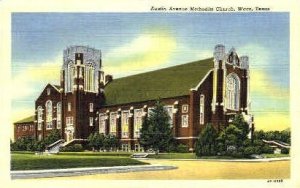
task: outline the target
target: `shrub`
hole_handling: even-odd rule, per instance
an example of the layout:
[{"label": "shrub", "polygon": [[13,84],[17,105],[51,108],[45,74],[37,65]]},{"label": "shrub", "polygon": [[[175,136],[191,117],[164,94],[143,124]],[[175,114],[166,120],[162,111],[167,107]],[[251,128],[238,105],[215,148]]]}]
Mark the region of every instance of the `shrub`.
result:
[{"label": "shrub", "polygon": [[84,150],[81,144],[75,144],[73,145],[60,148],[60,152],[82,152]]},{"label": "shrub", "polygon": [[265,145],[262,147],[262,153],[269,154],[275,153],[274,152],[273,148],[269,147],[271,146]]},{"label": "shrub", "polygon": [[211,156],[216,154],[217,152],[217,145],[216,141],[217,137],[217,133],[216,131],[211,124],[207,124],[203,130],[201,132],[195,144],[195,151],[197,156]]},{"label": "shrub", "polygon": [[188,153],[189,151],[189,150],[188,146],[183,144],[180,144],[178,145],[176,150],[178,151],[176,152],[183,153]]},{"label": "shrub", "polygon": [[289,154],[289,149],[286,148],[282,148],[281,151],[282,154]]}]

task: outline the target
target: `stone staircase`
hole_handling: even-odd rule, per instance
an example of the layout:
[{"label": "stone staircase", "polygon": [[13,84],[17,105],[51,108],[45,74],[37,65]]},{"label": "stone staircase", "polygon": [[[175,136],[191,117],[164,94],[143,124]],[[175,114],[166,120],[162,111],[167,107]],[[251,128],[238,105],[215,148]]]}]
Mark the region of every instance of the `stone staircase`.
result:
[{"label": "stone staircase", "polygon": [[50,154],[57,154],[59,151],[60,147],[62,147],[65,142],[64,139],[59,139],[61,140],[58,140],[55,142],[51,144],[46,147],[45,153]]},{"label": "stone staircase", "polygon": [[73,139],[73,140],[66,142],[63,143],[62,147],[65,147],[69,145],[80,143],[87,141],[87,139]]}]

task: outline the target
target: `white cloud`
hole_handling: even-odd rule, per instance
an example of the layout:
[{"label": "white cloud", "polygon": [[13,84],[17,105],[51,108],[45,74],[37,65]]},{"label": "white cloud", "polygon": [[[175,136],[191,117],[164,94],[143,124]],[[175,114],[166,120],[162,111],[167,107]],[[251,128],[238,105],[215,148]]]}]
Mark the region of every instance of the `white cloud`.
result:
[{"label": "white cloud", "polygon": [[237,54],[238,52],[239,56],[247,55],[249,58],[249,62],[250,66],[255,67],[259,67],[260,69],[264,69],[267,67],[265,66],[270,66],[270,55],[269,49],[257,44],[247,44],[237,49]]},{"label": "white cloud", "polygon": [[152,34],[141,34],[129,43],[125,44],[110,51],[108,54],[104,55],[105,63],[105,72],[116,75],[122,75],[127,74],[127,76],[129,72],[142,72],[146,70],[150,70],[155,68],[159,68],[167,63],[171,59],[172,55],[176,48],[176,39],[170,34],[166,32],[157,31]]},{"label": "white cloud", "polygon": [[[62,57],[58,57],[52,60],[39,63],[22,63],[27,66],[19,68],[21,70],[18,70],[16,75],[11,75],[13,76],[12,81],[12,86],[11,91],[13,101],[14,100],[26,100],[27,97],[31,97],[35,94],[37,90],[41,89],[48,83],[58,83],[59,81],[60,72],[60,68],[62,64]],[[31,99],[34,100],[33,98]]]}]

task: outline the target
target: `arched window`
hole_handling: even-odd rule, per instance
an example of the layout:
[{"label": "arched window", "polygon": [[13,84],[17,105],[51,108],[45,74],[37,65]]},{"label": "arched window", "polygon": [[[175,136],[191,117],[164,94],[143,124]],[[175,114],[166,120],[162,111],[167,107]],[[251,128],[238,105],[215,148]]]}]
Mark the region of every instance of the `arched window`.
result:
[{"label": "arched window", "polygon": [[38,127],[37,128],[38,130],[42,130],[42,124],[43,118],[42,114],[43,116],[43,111],[42,106],[38,106],[37,109],[37,121]]},{"label": "arched window", "polygon": [[85,70],[84,84],[85,82],[84,88],[86,91],[90,91],[94,92],[95,90],[95,67],[92,63],[88,63],[87,65],[86,63]]},{"label": "arched window", "polygon": [[47,101],[45,107],[46,105],[46,129],[52,129],[52,101],[49,100]]},{"label": "arched window", "polygon": [[129,136],[129,112],[127,109],[126,111],[122,111],[121,125],[122,137],[123,138],[128,138]]},{"label": "arched window", "polygon": [[116,135],[116,131],[117,119],[117,112],[111,112],[110,115],[110,134],[115,135]]},{"label": "arched window", "polygon": [[57,121],[57,129],[61,129],[61,102],[58,102],[57,105],[57,119],[56,117]]},{"label": "arched window", "polygon": [[140,138],[140,131],[142,127],[142,116],[143,110],[141,109],[135,109],[134,112],[134,138]]},{"label": "arched window", "polygon": [[228,75],[226,79],[226,106],[228,109],[237,110],[239,109],[239,105],[240,89],[240,82],[239,78],[236,74],[232,73],[233,74]]},{"label": "arched window", "polygon": [[75,73],[75,70],[74,65],[72,61],[71,61],[68,63],[67,70],[65,73],[66,80],[65,78],[66,84],[65,82],[66,89],[65,87],[67,93],[68,92],[72,92],[73,82],[73,77]]}]

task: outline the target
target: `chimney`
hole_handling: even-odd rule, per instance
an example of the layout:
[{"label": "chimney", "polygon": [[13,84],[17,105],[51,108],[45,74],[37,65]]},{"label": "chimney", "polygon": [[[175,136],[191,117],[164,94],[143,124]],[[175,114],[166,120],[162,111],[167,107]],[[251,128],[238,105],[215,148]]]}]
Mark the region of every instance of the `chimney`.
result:
[{"label": "chimney", "polygon": [[106,75],[105,78],[105,84],[107,84],[112,81],[113,81],[113,76],[111,75]]}]

